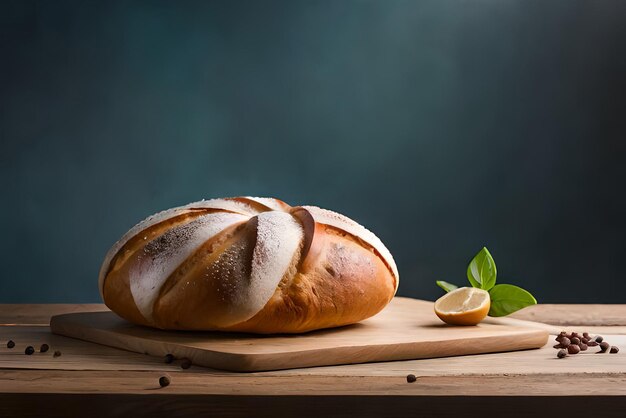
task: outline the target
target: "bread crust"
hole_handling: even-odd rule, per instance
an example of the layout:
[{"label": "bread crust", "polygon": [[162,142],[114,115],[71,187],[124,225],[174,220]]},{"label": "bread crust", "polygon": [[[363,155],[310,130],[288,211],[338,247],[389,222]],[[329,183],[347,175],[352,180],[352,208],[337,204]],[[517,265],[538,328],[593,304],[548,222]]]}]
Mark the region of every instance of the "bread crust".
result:
[{"label": "bread crust", "polygon": [[[114,248],[115,254],[107,256],[101,270],[101,290],[105,304],[120,316],[133,323],[169,330],[213,330],[258,333],[297,333],[356,323],[374,315],[384,308],[396,294],[398,279],[393,258],[381,256],[381,252],[388,253],[386,249],[377,248],[353,233],[353,229],[318,222],[310,210],[300,207],[292,207],[278,200],[240,197],[231,199],[249,206],[252,215],[246,213],[246,220],[231,223],[218,233],[201,242],[156,286],[153,302],[149,303],[149,315],[137,305],[137,289],[130,284],[144,278],[137,274],[166,256],[181,243],[172,242],[172,236],[181,241],[188,237],[172,233],[185,228],[190,229],[206,215],[221,210],[214,208],[173,211],[174,215],[151,224],[146,229],[135,227],[136,234]],[[276,257],[287,260],[274,270],[282,272],[280,277],[269,277],[262,269],[265,263],[272,263]],[[284,234],[291,230],[288,240],[276,236],[264,237],[262,226],[272,229],[277,219],[277,231]],[[252,303],[261,303],[260,311],[250,312],[245,309]],[[259,294],[270,288],[269,300],[258,301]],[[260,241],[282,239],[278,246]],[[296,221],[283,231],[282,223]],[[265,253],[258,251],[265,243],[268,248]],[[290,216],[274,214],[268,212],[287,212]]]}]

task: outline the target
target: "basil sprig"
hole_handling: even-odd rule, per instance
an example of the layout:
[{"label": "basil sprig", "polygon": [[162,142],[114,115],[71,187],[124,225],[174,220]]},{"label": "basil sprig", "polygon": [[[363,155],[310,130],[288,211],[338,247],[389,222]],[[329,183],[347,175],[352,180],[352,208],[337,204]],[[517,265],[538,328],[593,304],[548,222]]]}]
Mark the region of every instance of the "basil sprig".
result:
[{"label": "basil sprig", "polygon": [[[467,276],[470,283],[473,287],[482,289],[489,292],[491,301],[491,306],[488,315],[495,317],[505,316],[523,308],[537,303],[536,299],[527,291],[517,286],[506,284],[496,284],[497,270],[495,262],[487,248],[483,247],[479,253],[472,259],[467,268]],[[444,281],[436,281],[437,285],[447,292],[457,289],[459,287]]]}]

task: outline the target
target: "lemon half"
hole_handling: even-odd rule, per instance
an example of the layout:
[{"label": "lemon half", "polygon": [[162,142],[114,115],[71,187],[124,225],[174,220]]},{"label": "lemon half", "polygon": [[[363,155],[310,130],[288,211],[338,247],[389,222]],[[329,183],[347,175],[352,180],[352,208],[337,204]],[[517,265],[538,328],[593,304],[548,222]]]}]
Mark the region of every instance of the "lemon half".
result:
[{"label": "lemon half", "polygon": [[449,324],[458,325],[476,325],[486,317],[490,308],[490,297],[488,292],[481,289],[470,287],[464,287],[453,290],[437,300],[434,305],[434,309],[437,316],[443,321]]}]

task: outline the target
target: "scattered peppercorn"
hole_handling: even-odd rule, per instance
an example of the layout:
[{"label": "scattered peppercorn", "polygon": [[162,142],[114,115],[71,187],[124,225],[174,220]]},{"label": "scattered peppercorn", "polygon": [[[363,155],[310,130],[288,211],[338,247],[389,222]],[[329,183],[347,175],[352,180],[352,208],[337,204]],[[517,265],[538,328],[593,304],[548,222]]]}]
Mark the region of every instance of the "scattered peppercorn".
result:
[{"label": "scattered peppercorn", "polygon": [[161,376],[159,379],[159,383],[161,387],[165,387],[169,385],[171,381],[170,377],[166,375],[165,376]]},{"label": "scattered peppercorn", "polygon": [[27,346],[25,350],[25,354],[28,355],[32,355],[35,351],[34,347],[30,346]]},{"label": "scattered peppercorn", "polygon": [[190,359],[186,358],[185,358],[181,360],[181,365],[180,365],[182,369],[188,369],[191,367],[192,363]]},{"label": "scattered peppercorn", "polygon": [[618,353],[620,349],[616,346],[610,346],[610,344],[604,340],[602,336],[592,336],[587,332],[580,333],[576,332],[566,333],[565,331],[561,331],[554,339],[559,343],[553,346],[553,348],[558,349],[557,357],[562,358],[569,354],[577,354],[582,351],[587,351],[589,347],[594,347],[599,346],[600,350],[598,353],[605,353],[608,351],[611,353]]},{"label": "scattered peppercorn", "polygon": [[61,351],[57,350],[56,350],[53,355],[53,357],[60,357],[62,355]]},{"label": "scattered peppercorn", "polygon": [[416,382],[417,379],[415,375],[413,374],[408,374],[406,378],[408,383],[411,383]]},{"label": "scattered peppercorn", "polygon": [[40,347],[40,352],[43,353],[47,352],[49,349],[49,345],[44,343]]},{"label": "scattered peppercorn", "polygon": [[15,342],[13,340],[9,340],[7,343],[7,348],[14,348],[15,346]]},{"label": "scattered peppercorn", "polygon": [[165,363],[170,364],[175,360],[175,358],[173,354],[171,354],[169,353],[165,355],[164,360]]}]

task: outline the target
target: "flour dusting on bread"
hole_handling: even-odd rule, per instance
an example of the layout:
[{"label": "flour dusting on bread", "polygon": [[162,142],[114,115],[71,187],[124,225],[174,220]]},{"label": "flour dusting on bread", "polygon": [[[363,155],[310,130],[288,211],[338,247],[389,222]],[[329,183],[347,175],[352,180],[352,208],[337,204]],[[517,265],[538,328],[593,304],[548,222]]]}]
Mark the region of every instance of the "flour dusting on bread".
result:
[{"label": "flour dusting on bread", "polygon": [[147,320],[152,320],[152,309],[161,287],[168,277],[175,271],[178,266],[208,240],[235,223],[246,221],[246,216],[227,212],[225,213],[211,213],[200,217],[191,222],[171,229],[159,237],[146,244],[141,255],[141,260],[137,267],[129,271],[129,281],[130,289],[138,309]]},{"label": "flour dusting on bread", "polygon": [[279,283],[298,254],[304,238],[304,231],[301,225],[289,213],[273,211],[259,214],[258,218],[257,239],[253,254],[250,282],[247,305],[253,307],[255,314],[262,309],[274,293]]},{"label": "flour dusting on bread", "polygon": [[[380,240],[371,232],[356,222],[338,213],[312,206],[292,207],[277,199],[253,197],[236,197],[200,201],[157,213],[131,228],[107,253],[100,271],[99,286],[105,303],[119,315],[133,322],[170,329],[224,330],[267,333],[280,332],[299,332],[357,322],[379,312],[394,296],[398,286],[398,272],[392,256]],[[105,283],[108,300],[104,298]]]}]

